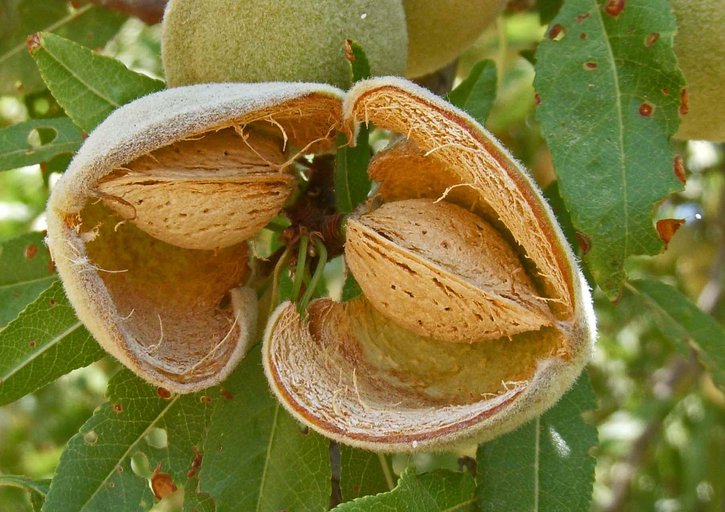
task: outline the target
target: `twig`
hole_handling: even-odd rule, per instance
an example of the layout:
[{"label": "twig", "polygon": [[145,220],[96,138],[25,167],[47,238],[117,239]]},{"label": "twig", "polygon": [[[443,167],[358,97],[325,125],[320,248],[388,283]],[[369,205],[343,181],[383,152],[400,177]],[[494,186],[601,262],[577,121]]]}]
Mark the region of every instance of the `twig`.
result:
[{"label": "twig", "polygon": [[343,499],[341,487],[341,449],[339,444],[334,441],[330,441],[329,450],[329,457],[331,469],[331,493],[329,507],[331,509],[342,503]]},{"label": "twig", "polygon": [[445,67],[428,75],[415,79],[416,83],[436,94],[441,96],[447,94],[451,89],[455,78],[458,61],[456,60]]},{"label": "twig", "polygon": [[672,397],[685,381],[698,371],[699,367],[696,362],[694,350],[688,358],[677,355],[666,371],[664,380],[654,383],[654,393],[662,399],[653,417],[642,432],[633,443],[624,462],[624,468],[612,484],[612,499],[602,508],[602,512],[620,512],[625,509],[631,492],[634,478],[644,462],[649,448],[653,447],[653,442],[660,434],[664,421],[677,403]]},{"label": "twig", "polygon": [[[713,223],[715,234],[718,238],[716,254],[709,270],[707,282],[699,294],[697,301],[697,305],[704,311],[710,313],[716,309],[723,295],[723,279],[725,276],[725,186],[721,186],[717,217]],[[720,171],[725,175],[725,161],[721,166]]]},{"label": "twig", "polygon": [[159,23],[162,19],[165,7],[168,0],[89,0],[92,4],[112,10],[124,13],[138,18],[148,24],[152,24]]}]

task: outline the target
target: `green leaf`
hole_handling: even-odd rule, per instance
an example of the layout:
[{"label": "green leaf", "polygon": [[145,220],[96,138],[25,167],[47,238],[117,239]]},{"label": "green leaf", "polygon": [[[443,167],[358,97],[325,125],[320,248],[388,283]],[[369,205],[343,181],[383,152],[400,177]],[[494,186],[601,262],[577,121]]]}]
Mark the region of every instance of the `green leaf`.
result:
[{"label": "green leaf", "polygon": [[337,139],[338,149],[335,164],[335,173],[334,178],[336,207],[339,213],[351,213],[357,205],[363,202],[367,197],[371,187],[371,182],[367,174],[367,170],[371,155],[368,139],[370,128],[364,125],[360,125],[356,146],[352,147],[348,146],[344,134],[340,134]]},{"label": "green leaf", "polygon": [[637,293],[652,313],[657,326],[664,336],[675,342],[680,350],[686,354],[692,342],[696,345],[700,361],[711,373],[714,381],[721,389],[725,391],[725,329],[713,318],[701,310],[683,294],[673,287],[655,280],[636,280],[631,283],[631,289]]},{"label": "green leaf", "polygon": [[392,486],[392,468],[388,459],[385,455],[370,452],[342,445],[340,449],[341,453],[341,463],[340,486],[343,502],[369,495],[373,495],[390,491]]},{"label": "green leaf", "polygon": [[246,357],[234,373],[224,384],[228,398],[218,403],[214,410],[204,449],[204,459],[200,476],[200,490],[212,496],[219,511],[236,510],[275,511],[280,510],[326,510],[331,495],[328,441],[317,434],[305,429],[284,411],[280,405],[271,395],[262,370],[259,347],[255,347]]},{"label": "green leaf", "polygon": [[127,69],[120,61],[100,55],[69,40],[47,32],[37,34],[30,46],[30,52],[38,67],[45,82],[53,95],[69,116],[81,129],[89,132],[112,112],[116,108],[138,97],[162,89],[165,83]]},{"label": "green leaf", "polygon": [[496,96],[496,90],[497,80],[495,63],[490,60],[484,60],[475,64],[468,76],[454,89],[448,94],[447,98],[451,103],[465,111],[481,124],[485,123]]},{"label": "green leaf", "polygon": [[353,40],[348,39],[345,43],[346,57],[351,66],[352,82],[354,83],[371,77],[370,65],[366,54],[360,44]]},{"label": "green leaf", "polygon": [[[82,133],[69,118],[61,117],[62,118],[34,119],[5,128],[0,129],[0,171],[14,169],[25,166],[47,162],[59,155],[74,153],[80,146],[82,142]],[[42,138],[38,137],[39,142],[32,142],[28,139],[35,133],[44,133],[49,135]]]},{"label": "green leaf", "polygon": [[28,94],[43,90],[45,86],[34,63],[27,52],[26,39],[29,35],[42,31],[52,32],[75,41],[89,48],[101,48],[116,34],[127,17],[119,12],[96,7],[90,4],[83,5],[76,9],[71,7],[70,2],[38,0],[1,0],[0,7],[2,11],[2,30],[0,30],[0,95]]},{"label": "green leaf", "polygon": [[0,328],[15,318],[25,307],[36,299],[40,293],[50,287],[57,278],[49,252],[44,242],[44,234],[35,232],[22,235],[0,244]]},{"label": "green leaf", "polygon": [[345,279],[343,286],[342,298],[342,302],[346,302],[358,297],[363,294],[359,284],[355,278],[352,273],[348,273]]},{"label": "green leaf", "polygon": [[597,429],[583,421],[582,414],[594,407],[594,397],[588,377],[584,373],[574,386],[554,408],[515,431],[480,446],[478,453],[477,471],[479,508],[481,512],[508,510],[523,512],[579,512],[589,510],[593,486],[595,461],[590,452],[597,442]]},{"label": "green leaf", "polygon": [[143,465],[137,461],[147,462],[148,466],[171,478],[176,486],[184,486],[189,478],[188,474],[198,466],[201,440],[210,413],[209,398],[216,390],[208,390],[207,394],[173,395],[142,381],[125,368],[111,379],[108,389],[108,402],[102,405],[69,442],[61,457],[46,500],[46,511],[71,510],[80,512],[117,510],[132,511],[148,510],[154,504],[154,497],[150,489],[147,468],[138,468]]},{"label": "green leaf", "polygon": [[32,505],[34,511],[39,512],[43,504],[49,488],[50,480],[34,480],[24,476],[12,475],[0,475],[0,487],[5,486],[20,488],[29,491]]},{"label": "green leaf", "polygon": [[546,24],[550,22],[554,17],[561,7],[563,0],[537,0],[536,5],[539,12],[539,17],[541,24]]},{"label": "green leaf", "polygon": [[475,500],[475,483],[470,474],[439,470],[417,476],[414,469],[410,468],[403,472],[396,488],[387,493],[361,498],[348,503],[344,503],[332,510],[339,512],[365,512],[373,510],[377,511],[404,512],[454,512],[474,511]]},{"label": "green leaf", "polygon": [[619,294],[625,276],[624,263],[630,255],[659,253],[663,245],[654,228],[653,215],[662,198],[682,187],[674,174],[673,151],[667,139],[678,127],[679,94],[685,83],[676,63],[672,47],[676,25],[667,0],[629,0],[618,16],[608,15],[603,6],[606,0],[566,0],[537,51],[535,88],[539,102],[537,116],[552,154],[560,185],[560,190],[576,228],[590,243],[591,251],[584,257],[597,283],[611,299]]},{"label": "green leaf", "polygon": [[214,501],[209,495],[197,493],[194,491],[198,486],[198,478],[194,477],[187,482],[187,486],[185,490],[183,512],[215,512],[216,509]]},{"label": "green leaf", "polygon": [[77,368],[84,367],[100,358],[104,353],[77,318],[66,297],[59,281],[56,281],[33,302],[13,321],[0,332],[0,406],[9,403],[48,384],[57,378]]}]

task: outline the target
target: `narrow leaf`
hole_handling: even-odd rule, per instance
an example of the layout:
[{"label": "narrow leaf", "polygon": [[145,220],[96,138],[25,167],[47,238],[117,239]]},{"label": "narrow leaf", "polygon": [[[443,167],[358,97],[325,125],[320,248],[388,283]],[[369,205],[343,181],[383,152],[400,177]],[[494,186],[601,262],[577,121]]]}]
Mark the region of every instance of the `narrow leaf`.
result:
[{"label": "narrow leaf", "polygon": [[563,0],[536,0],[536,6],[539,12],[539,17],[541,24],[548,24],[552,20],[559,10],[562,4]]},{"label": "narrow leaf", "polygon": [[338,148],[335,166],[335,199],[338,212],[343,213],[351,213],[355,207],[366,199],[371,187],[371,182],[367,174],[367,170],[371,155],[368,139],[369,129],[366,125],[360,125],[356,146],[352,147],[346,145],[346,140],[343,134],[338,135]]},{"label": "narrow leaf", "polygon": [[388,480],[392,480],[393,473],[388,457],[383,455],[341,445],[341,469],[340,486],[343,503],[363,496],[380,494],[391,490]]},{"label": "narrow leaf", "polygon": [[259,347],[250,352],[234,373],[224,384],[228,399],[219,402],[215,408],[204,447],[204,460],[200,476],[200,490],[213,498],[218,510],[252,510],[265,511],[288,510],[326,510],[331,492],[328,441],[317,434],[303,429],[295,420],[288,415],[271,395],[261,365]]},{"label": "narrow leaf", "polygon": [[25,234],[0,244],[0,329],[15,318],[25,307],[36,299],[40,293],[50,287],[57,278],[48,250],[44,242],[44,235],[38,232]]},{"label": "narrow leaf", "polygon": [[487,118],[496,96],[496,84],[497,80],[495,63],[490,60],[485,60],[479,62],[474,65],[469,74],[459,85],[448,94],[447,98],[451,103],[465,111],[480,123],[484,124]]},{"label": "narrow leaf", "polygon": [[[61,457],[46,500],[45,510],[104,511],[110,510],[143,511],[150,509],[155,500],[148,477],[156,490],[170,491],[175,486],[184,486],[199,460],[199,447],[210,408],[207,400],[196,394],[183,396],[170,394],[165,390],[147,384],[125,369],[112,377],[108,390],[109,401],[100,407],[69,442]],[[147,476],[148,469],[139,469],[140,463],[132,466],[132,458],[136,461],[143,460],[154,472]]]},{"label": "narrow leaf", "polygon": [[63,375],[77,368],[83,367],[100,358],[103,353],[98,345],[77,318],[65,295],[60,282],[55,282],[0,332],[0,406],[9,403],[48,384]]},{"label": "narrow leaf", "polygon": [[45,82],[53,95],[69,116],[81,129],[89,132],[116,108],[140,96],[162,89],[164,83],[130,70],[117,60],[97,54],[78,44],[51,33],[35,34],[29,44],[29,48]]},{"label": "narrow leaf", "polygon": [[714,382],[725,392],[725,329],[713,318],[702,311],[684,295],[673,287],[655,280],[638,280],[632,282],[631,286],[634,291],[638,292],[644,303],[650,310],[662,334],[676,343],[681,350],[686,353],[693,342],[696,346],[701,363],[711,371]]},{"label": "narrow leaf", "polygon": [[351,67],[352,81],[354,83],[371,77],[371,74],[369,61],[361,45],[353,40],[347,39],[345,42],[345,55]]},{"label": "narrow leaf", "polygon": [[585,257],[596,281],[609,297],[618,296],[624,279],[624,262],[630,255],[658,253],[663,246],[654,228],[653,214],[662,197],[682,188],[674,173],[674,156],[668,138],[678,127],[679,96],[685,82],[678,69],[672,47],[676,24],[667,0],[633,0],[612,4],[625,6],[621,11],[605,7],[606,0],[566,0],[536,52],[537,115],[551,151],[559,179],[561,193],[577,230],[592,243]]},{"label": "narrow leaf", "polygon": [[451,511],[461,512],[474,510],[475,502],[475,483],[470,474],[440,470],[420,475],[416,475],[414,470],[409,469],[403,472],[396,488],[387,493],[361,498],[348,503],[344,503],[333,509],[337,512],[397,511],[404,512],[436,512]]},{"label": "narrow leaf", "polygon": [[73,40],[89,48],[101,48],[116,34],[127,17],[121,13],[87,4],[74,8],[67,2],[40,0],[16,0],[2,2],[2,30],[0,30],[0,95],[31,94],[46,88],[33,61],[27,53],[26,40],[29,35],[41,31],[48,31]]},{"label": "narrow leaf", "polygon": [[345,279],[343,286],[342,298],[342,302],[346,302],[351,300],[363,294],[359,284],[351,273],[348,273]]},{"label": "narrow leaf", "polygon": [[515,431],[479,447],[477,469],[479,510],[483,512],[509,510],[523,512],[577,512],[589,510],[594,478],[595,459],[589,453],[598,441],[596,428],[584,422],[581,414],[593,408],[594,398],[588,378],[585,373],[556,406],[540,417],[526,424]]},{"label": "narrow leaf", "polygon": [[[46,162],[60,155],[73,153],[79,148],[82,142],[82,133],[68,117],[46,119],[34,119],[5,128],[0,129],[0,171]],[[49,135],[45,138],[39,138],[40,143],[34,144],[29,141],[34,132],[40,133],[44,132]]]}]

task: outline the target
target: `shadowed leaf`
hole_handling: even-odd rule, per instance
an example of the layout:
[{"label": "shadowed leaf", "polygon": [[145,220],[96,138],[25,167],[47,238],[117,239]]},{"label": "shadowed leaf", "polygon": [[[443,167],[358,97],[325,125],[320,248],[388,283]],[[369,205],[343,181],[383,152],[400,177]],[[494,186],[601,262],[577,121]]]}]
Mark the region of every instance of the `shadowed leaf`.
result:
[{"label": "shadowed leaf", "polygon": [[262,370],[259,347],[252,349],[229,379],[224,384],[228,399],[219,401],[213,412],[211,423],[204,447],[204,460],[200,476],[200,490],[213,498],[218,510],[326,510],[331,493],[328,441],[314,432],[303,430],[300,424],[288,415],[277,401],[272,397]]},{"label": "shadowed leaf", "polygon": [[656,323],[663,335],[672,340],[683,353],[687,353],[692,341],[698,349],[699,359],[710,371],[716,384],[725,392],[725,330],[715,319],[701,310],[681,292],[670,286],[661,282],[652,280],[638,280],[631,283],[633,290],[637,291],[645,304],[653,314]]},{"label": "shadowed leaf", "polygon": [[481,445],[478,452],[477,473],[479,511],[486,512],[506,510],[548,512],[578,512],[589,510],[594,478],[595,459],[590,453],[597,442],[597,427],[586,424],[581,415],[594,407],[594,397],[588,377],[584,373],[574,386],[554,408],[513,432]]}]

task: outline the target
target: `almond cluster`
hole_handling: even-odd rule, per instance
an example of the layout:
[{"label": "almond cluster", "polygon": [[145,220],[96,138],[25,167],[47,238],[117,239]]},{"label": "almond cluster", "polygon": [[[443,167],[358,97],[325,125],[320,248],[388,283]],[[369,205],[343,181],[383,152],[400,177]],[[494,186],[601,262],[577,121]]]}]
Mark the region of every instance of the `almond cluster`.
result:
[{"label": "almond cluster", "polygon": [[[262,339],[264,369],[272,391],[288,411],[306,425],[339,442],[378,451],[411,451],[485,440],[512,429],[550,407],[576,379],[590,355],[595,329],[589,291],[551,210],[525,171],[484,128],[445,101],[402,79],[382,78],[360,82],[347,93],[329,86],[296,83],[206,84],[161,91],[120,108],[92,133],[53,192],[48,209],[48,239],[68,295],[82,321],[106,350],[147,381],[179,393],[193,392],[222,382],[256,340]],[[283,301],[269,317],[262,334],[256,327],[259,307],[255,258],[248,242],[289,204],[299,185],[292,164],[301,154],[334,154],[340,132],[353,142],[361,122],[395,133],[394,142],[374,156],[368,169],[376,193],[345,219],[345,264],[363,292],[347,303],[319,297],[300,311],[299,304]]]}]

